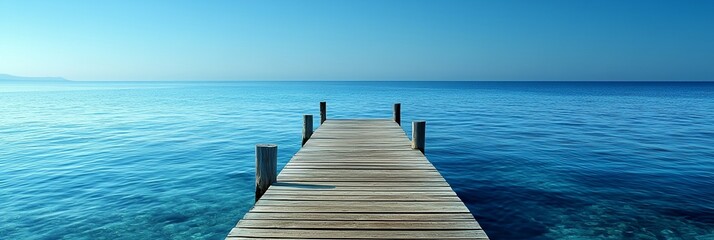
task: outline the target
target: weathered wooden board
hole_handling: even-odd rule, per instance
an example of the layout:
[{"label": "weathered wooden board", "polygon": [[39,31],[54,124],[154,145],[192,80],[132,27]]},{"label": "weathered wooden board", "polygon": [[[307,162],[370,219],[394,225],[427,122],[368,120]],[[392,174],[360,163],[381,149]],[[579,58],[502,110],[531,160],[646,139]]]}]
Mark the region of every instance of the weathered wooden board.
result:
[{"label": "weathered wooden board", "polygon": [[401,127],[390,119],[379,119],[337,120],[329,119],[324,122],[278,175],[278,182],[272,185],[255,205],[229,233],[226,239],[488,239],[487,235],[441,175],[419,150],[411,150],[411,144]]}]

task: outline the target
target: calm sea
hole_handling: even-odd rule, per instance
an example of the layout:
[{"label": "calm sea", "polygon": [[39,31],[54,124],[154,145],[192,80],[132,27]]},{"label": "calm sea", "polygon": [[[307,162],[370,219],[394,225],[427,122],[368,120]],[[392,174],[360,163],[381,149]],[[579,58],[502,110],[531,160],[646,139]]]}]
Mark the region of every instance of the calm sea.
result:
[{"label": "calm sea", "polygon": [[86,83],[58,84],[0,84],[0,239],[221,239],[253,204],[254,143],[278,143],[280,168],[300,147],[302,114],[319,114],[319,101],[327,101],[329,118],[390,118],[392,103],[401,101],[403,126],[408,133],[411,119],[427,119],[427,156],[446,178],[492,239],[714,239],[714,83],[568,83],[546,82],[334,82]]}]

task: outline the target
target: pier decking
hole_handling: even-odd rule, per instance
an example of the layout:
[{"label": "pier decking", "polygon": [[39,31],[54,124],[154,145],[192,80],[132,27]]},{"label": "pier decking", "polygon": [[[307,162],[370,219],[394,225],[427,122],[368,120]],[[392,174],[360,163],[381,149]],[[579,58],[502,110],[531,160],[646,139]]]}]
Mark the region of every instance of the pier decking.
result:
[{"label": "pier decking", "polygon": [[226,239],[280,238],[285,239],[489,239],[463,203],[440,174],[420,151],[413,149],[410,141],[397,123],[389,119],[370,119],[346,120],[328,119],[312,135],[299,152],[294,156],[277,177],[277,182],[272,184],[255,205],[231,231]]}]

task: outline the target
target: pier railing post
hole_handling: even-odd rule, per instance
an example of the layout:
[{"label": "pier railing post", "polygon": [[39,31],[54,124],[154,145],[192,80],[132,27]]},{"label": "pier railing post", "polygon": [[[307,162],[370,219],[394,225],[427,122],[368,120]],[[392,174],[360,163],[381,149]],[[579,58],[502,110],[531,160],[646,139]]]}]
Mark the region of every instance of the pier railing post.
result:
[{"label": "pier railing post", "polygon": [[311,136],[313,132],[313,115],[303,115],[303,122],[302,141],[302,145],[304,146]]},{"label": "pier railing post", "polygon": [[322,124],[326,121],[327,117],[327,115],[326,110],[327,112],[326,106],[326,102],[320,102],[320,115],[321,121],[320,119],[320,124]]},{"label": "pier railing post", "polygon": [[277,145],[273,144],[256,144],[256,184],[255,201],[257,202],[262,196],[271,184],[277,182]]},{"label": "pier railing post", "polygon": [[399,103],[395,103],[393,107],[393,119],[397,124],[401,126],[401,104]]},{"label": "pier railing post", "polygon": [[412,124],[412,149],[417,149],[424,153],[425,141],[425,130],[426,122],[422,120],[418,121],[413,121]]}]

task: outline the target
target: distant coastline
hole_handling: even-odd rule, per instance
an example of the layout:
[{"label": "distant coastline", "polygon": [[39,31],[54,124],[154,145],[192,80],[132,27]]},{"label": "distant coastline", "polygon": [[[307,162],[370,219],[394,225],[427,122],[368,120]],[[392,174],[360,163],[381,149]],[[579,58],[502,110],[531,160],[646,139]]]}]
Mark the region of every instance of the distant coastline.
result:
[{"label": "distant coastline", "polygon": [[18,76],[6,74],[0,74],[0,82],[68,82],[70,81],[66,79],[61,77],[30,77]]}]

